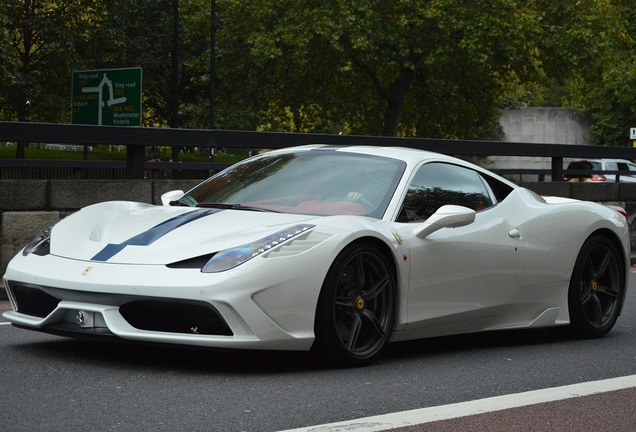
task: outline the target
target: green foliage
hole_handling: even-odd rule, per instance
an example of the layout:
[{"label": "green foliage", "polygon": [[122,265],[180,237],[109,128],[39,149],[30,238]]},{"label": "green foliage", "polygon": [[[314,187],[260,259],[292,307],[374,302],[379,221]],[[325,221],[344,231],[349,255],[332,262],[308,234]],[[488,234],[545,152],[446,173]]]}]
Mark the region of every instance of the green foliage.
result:
[{"label": "green foliage", "polygon": [[172,71],[174,0],[139,1],[135,0],[0,0],[0,120],[68,122],[70,111],[70,79],[72,70],[141,67],[143,71],[144,125],[166,126],[173,124],[172,112],[178,104],[178,126],[190,128],[210,128],[210,108],[213,101],[215,128],[232,129],[485,139],[499,137],[498,117],[501,107],[560,106],[579,108],[594,119],[593,135],[602,144],[627,144],[626,128],[636,127],[634,107],[636,68],[635,48],[636,16],[631,0],[370,0],[366,2],[346,0],[280,0],[273,2],[246,0],[216,0],[214,78],[211,82],[211,2],[207,0],[179,0],[178,86],[175,90]]},{"label": "green foliage", "polygon": [[[229,18],[240,17],[241,22],[232,21],[223,31],[230,42],[242,41],[244,48],[232,52],[244,52],[254,70],[267,72],[256,77],[261,92],[258,96],[261,128],[281,124],[279,119],[291,112],[297,117],[308,114],[308,106],[317,118],[310,122],[325,130],[345,130],[361,134],[485,137],[496,135],[496,123],[505,77],[513,71],[524,78],[533,74],[534,54],[526,40],[533,36],[532,11],[524,7],[523,2],[504,0],[477,2],[446,0],[420,2],[379,0],[370,2],[332,1],[328,3],[287,0],[265,7],[254,2],[222,2],[234,8]],[[452,107],[460,110],[448,114],[449,99]],[[232,89],[239,88],[235,80]]]},{"label": "green foliage", "polygon": [[628,139],[629,127],[636,125],[633,106],[635,93],[634,86],[635,41],[633,36],[636,29],[636,14],[631,0],[581,0],[574,2],[562,0],[536,0],[534,8],[538,13],[541,32],[536,44],[541,64],[541,74],[536,81],[528,81],[517,87],[516,95],[509,99],[510,104],[521,106],[561,106],[579,109],[592,119],[592,138],[597,144],[610,145],[631,145]]},{"label": "green foliage", "polygon": [[142,67],[144,125],[159,125],[164,126],[170,123],[173,100],[173,88],[171,78],[172,28],[172,0],[135,1],[131,0],[110,0],[104,3],[103,10],[80,54],[86,69],[96,69]]},{"label": "green foliage", "polygon": [[14,120],[65,121],[70,117],[70,76],[77,60],[75,48],[84,42],[92,23],[96,19],[98,12],[97,1],[85,0],[53,1],[39,0],[1,0],[0,5],[0,13],[6,20],[2,28],[3,37],[6,44],[2,52],[3,67],[0,71],[3,75],[0,80],[0,102],[2,118]]},{"label": "green foliage", "polygon": [[[73,151],[53,150],[36,147],[30,147],[25,150],[25,159],[52,160],[84,160],[84,153],[81,151]],[[110,151],[108,146],[98,146],[94,150],[89,152],[89,160],[122,161],[126,160],[126,154],[125,149],[121,150]],[[15,157],[15,147],[7,146],[2,145],[0,148],[0,159],[9,159]]]},{"label": "green foliage", "polygon": [[570,81],[568,87],[572,95],[572,105],[589,114],[593,122],[592,133],[595,143],[603,145],[633,145],[629,138],[629,127],[636,127],[636,59],[636,11],[631,1],[621,0],[601,2],[606,7],[597,13],[593,25],[597,33],[594,39],[592,55]]},{"label": "green foliage", "polygon": [[[75,151],[48,149],[39,147],[30,147],[25,150],[25,159],[50,160],[84,160],[84,155],[83,151]],[[126,149],[122,146],[97,145],[88,154],[88,160],[97,161],[126,161]],[[215,153],[214,161],[220,163],[235,163],[243,159],[248,155],[249,151],[244,149],[235,149],[230,153],[222,151]],[[169,161],[172,157],[172,151],[171,147],[165,147],[146,147],[146,160],[159,159],[162,161]],[[210,156],[193,152],[181,152],[179,160],[183,162],[208,162]],[[15,157],[15,147],[11,146],[6,146],[3,144],[0,148],[0,159],[11,159]]]},{"label": "green foliage", "polygon": [[571,83],[575,90],[580,92],[580,106],[593,117],[592,133],[594,140],[600,145],[627,146],[633,145],[629,135],[629,129],[636,126],[636,65],[636,58],[627,55],[623,58],[615,59],[613,64],[604,71],[598,80],[596,86],[590,86],[582,80]]}]

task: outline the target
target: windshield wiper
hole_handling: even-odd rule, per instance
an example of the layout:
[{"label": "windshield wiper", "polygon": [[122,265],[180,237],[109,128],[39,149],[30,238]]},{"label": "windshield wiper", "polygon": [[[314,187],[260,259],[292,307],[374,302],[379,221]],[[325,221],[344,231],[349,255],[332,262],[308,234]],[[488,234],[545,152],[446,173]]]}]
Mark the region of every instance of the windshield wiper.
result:
[{"label": "windshield wiper", "polygon": [[277,211],[253,206],[246,206],[241,204],[235,203],[208,203],[204,202],[202,203],[198,203],[196,207],[213,208],[225,209],[240,210],[252,211],[265,212],[271,212],[278,213]]},{"label": "windshield wiper", "polygon": [[185,203],[180,200],[169,201],[169,206],[182,206],[191,207],[189,204]]}]

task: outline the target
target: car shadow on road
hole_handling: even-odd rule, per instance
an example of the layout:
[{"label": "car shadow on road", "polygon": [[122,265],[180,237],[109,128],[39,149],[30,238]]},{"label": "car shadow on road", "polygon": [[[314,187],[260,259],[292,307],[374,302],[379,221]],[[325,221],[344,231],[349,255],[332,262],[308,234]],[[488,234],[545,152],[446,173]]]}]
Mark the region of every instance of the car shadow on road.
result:
[{"label": "car shadow on road", "polygon": [[[102,367],[110,368],[133,367],[143,369],[183,371],[193,374],[214,371],[221,374],[262,374],[318,371],[334,368],[318,359],[312,352],[224,350],[215,350],[194,348],[112,342],[107,343],[89,340],[80,340],[40,335],[44,340],[13,345],[12,348],[27,354],[44,358],[48,361],[68,363],[94,363]],[[503,347],[511,348],[541,344],[559,344],[574,340],[558,329],[532,329],[528,330],[499,331],[431,338],[391,344],[382,355],[372,366],[385,367],[395,361],[423,360],[460,352],[466,352]]]},{"label": "car shadow on road", "polygon": [[184,370],[193,373],[199,372],[206,373],[214,370],[220,373],[258,374],[262,373],[303,371],[324,368],[324,366],[308,352],[227,350],[219,350],[111,342],[108,343],[63,338],[34,343],[15,344],[12,348],[27,354],[44,358],[48,361],[53,361],[84,364],[90,362],[106,368],[134,367],[142,369],[164,369],[174,371]]},{"label": "car shadow on road", "polygon": [[395,343],[388,347],[385,357],[395,358],[426,357],[445,355],[451,353],[464,352],[468,353],[472,351],[505,347],[512,348],[540,345],[560,344],[573,342],[579,339],[571,335],[567,328],[559,327],[557,328],[544,328],[509,330],[493,331],[438,337]]}]

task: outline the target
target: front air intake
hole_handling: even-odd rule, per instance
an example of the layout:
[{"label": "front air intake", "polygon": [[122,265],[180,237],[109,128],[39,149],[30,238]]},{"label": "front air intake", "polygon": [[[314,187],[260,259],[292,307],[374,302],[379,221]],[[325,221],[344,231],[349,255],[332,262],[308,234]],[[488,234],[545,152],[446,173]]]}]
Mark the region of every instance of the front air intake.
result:
[{"label": "front air intake", "polygon": [[47,293],[40,288],[32,287],[17,284],[15,285],[10,285],[10,289],[16,302],[17,312],[27,315],[43,318],[49,315],[57,306],[60,301],[61,300]]},{"label": "front air intake", "polygon": [[232,332],[217,310],[212,306],[206,303],[174,300],[137,300],[121,305],[119,310],[124,319],[132,326],[142,330],[189,334],[233,336]]}]

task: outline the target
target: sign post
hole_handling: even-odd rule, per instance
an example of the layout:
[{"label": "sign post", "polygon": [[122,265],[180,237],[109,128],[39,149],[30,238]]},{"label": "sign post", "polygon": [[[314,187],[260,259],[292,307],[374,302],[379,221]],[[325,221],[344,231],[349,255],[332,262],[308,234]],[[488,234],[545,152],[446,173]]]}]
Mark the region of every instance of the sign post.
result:
[{"label": "sign post", "polygon": [[121,126],[140,126],[142,114],[141,110],[142,68],[130,68],[128,69],[116,69],[85,71],[77,71],[72,73],[72,124],[83,124]]}]

